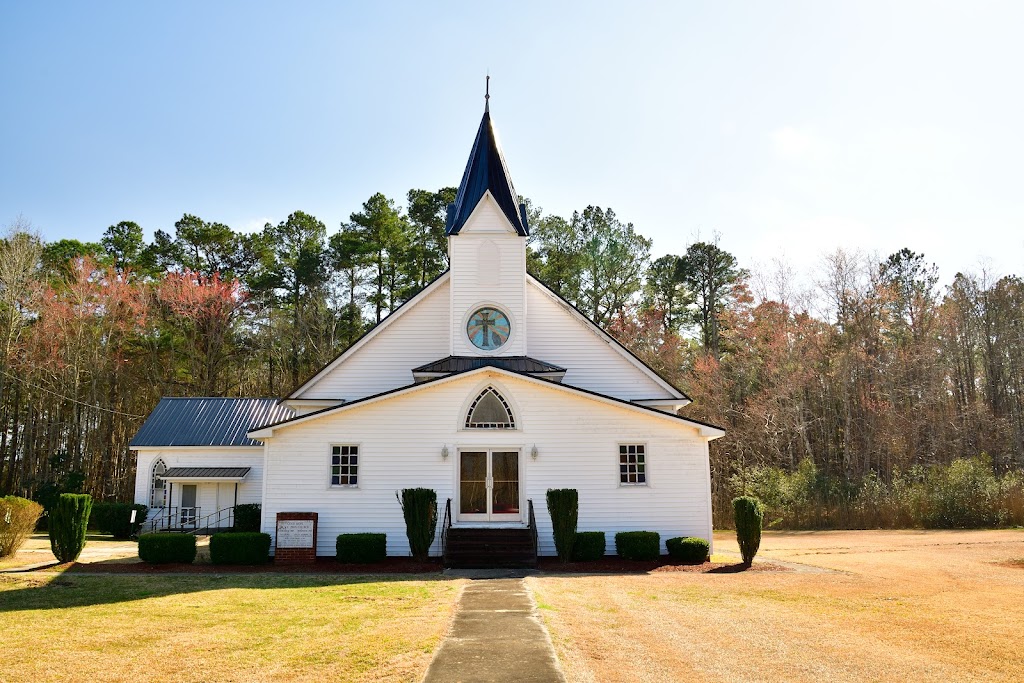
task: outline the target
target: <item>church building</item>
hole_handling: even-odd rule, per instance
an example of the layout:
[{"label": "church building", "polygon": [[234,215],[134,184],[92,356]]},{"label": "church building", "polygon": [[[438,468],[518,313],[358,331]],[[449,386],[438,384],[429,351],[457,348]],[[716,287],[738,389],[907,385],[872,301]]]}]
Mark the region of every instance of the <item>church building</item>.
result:
[{"label": "church building", "polygon": [[[130,444],[137,455],[136,502],[150,506],[154,528],[226,527],[237,503],[262,505],[262,530],[274,536],[278,513],[316,512],[318,520],[316,555],[333,556],[338,533],[385,532],[389,556],[410,554],[396,490],[421,486],[437,492],[439,528],[433,554],[465,528],[477,539],[520,533],[535,536],[534,554],[556,554],[544,494],[552,488],[576,488],[579,496],[579,531],[604,531],[613,555],[615,531],[659,531],[662,541],[677,536],[712,537],[709,441],[724,435],[723,429],[677,414],[691,400],[568,302],[526,271],[527,215],[514,188],[486,107],[455,199],[446,216],[450,268],[289,394],[279,398],[163,398]],[[500,565],[498,541],[478,547],[492,548]]]}]

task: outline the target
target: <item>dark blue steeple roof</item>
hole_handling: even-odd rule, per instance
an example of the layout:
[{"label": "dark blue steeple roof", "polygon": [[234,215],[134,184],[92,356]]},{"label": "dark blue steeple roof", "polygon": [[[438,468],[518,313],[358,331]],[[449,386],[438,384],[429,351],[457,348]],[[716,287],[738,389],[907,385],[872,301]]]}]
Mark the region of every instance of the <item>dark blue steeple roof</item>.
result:
[{"label": "dark blue steeple roof", "polygon": [[506,217],[520,236],[529,235],[525,209],[525,205],[519,203],[519,198],[512,184],[503,155],[491,122],[489,111],[485,109],[455,201],[447,207],[446,235],[458,234],[485,192],[489,191]]}]

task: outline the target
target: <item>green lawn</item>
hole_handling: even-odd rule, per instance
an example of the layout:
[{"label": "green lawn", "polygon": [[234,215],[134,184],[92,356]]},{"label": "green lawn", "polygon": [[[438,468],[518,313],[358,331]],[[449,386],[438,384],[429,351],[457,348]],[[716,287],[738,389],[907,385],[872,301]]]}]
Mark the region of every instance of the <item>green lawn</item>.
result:
[{"label": "green lawn", "polygon": [[36,574],[32,575],[0,575],[0,621],[4,641],[0,653],[0,681],[54,681],[77,680],[130,681],[395,681],[420,680],[450,620],[462,582],[434,577],[315,577],[275,575],[107,576]]}]

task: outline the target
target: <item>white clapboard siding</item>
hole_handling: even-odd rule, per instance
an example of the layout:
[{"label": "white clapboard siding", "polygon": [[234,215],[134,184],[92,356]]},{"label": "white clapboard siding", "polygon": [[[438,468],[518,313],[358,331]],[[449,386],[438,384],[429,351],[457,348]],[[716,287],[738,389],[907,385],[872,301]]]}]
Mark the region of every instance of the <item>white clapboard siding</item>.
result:
[{"label": "white clapboard siding", "polygon": [[479,203],[463,229],[449,239],[451,267],[451,341],[452,355],[481,355],[481,351],[472,345],[465,332],[466,323],[473,312],[484,306],[496,306],[509,317],[512,329],[509,339],[493,355],[527,355],[527,337],[525,287],[525,238],[517,235],[488,193]]},{"label": "white clapboard siding", "polygon": [[626,400],[668,398],[672,396],[665,388],[599,334],[589,325],[581,320],[563,303],[552,299],[551,295],[531,281],[527,287],[527,301],[530,356],[568,369],[562,382]]},{"label": "white clapboard siding", "polygon": [[[658,417],[504,374],[486,372],[423,387],[399,396],[362,405],[278,430],[268,440],[263,516],[263,531],[273,534],[278,511],[311,511],[319,513],[318,555],[333,555],[337,534],[368,531],[387,533],[389,555],[404,556],[409,552],[402,515],[394,494],[401,488],[425,487],[437,490],[442,517],[446,498],[456,499],[458,448],[492,448],[521,449],[524,522],[526,498],[534,500],[542,555],[555,553],[544,495],[548,488],[576,488],[580,498],[579,530],[604,530],[608,535],[608,553],[614,553],[614,532],[630,530],[658,531],[664,539],[686,534],[711,539],[711,526],[707,441],[692,427],[668,417]],[[460,430],[468,403],[487,385],[493,385],[510,402],[517,422],[517,430]],[[618,443],[643,442],[648,448],[649,486],[621,487],[618,482]],[[359,488],[330,488],[329,483],[330,444],[359,445]],[[445,460],[440,453],[446,444],[451,455]],[[539,453],[536,461],[529,455],[535,444]]]},{"label": "white clapboard siding", "polygon": [[[250,471],[238,486],[238,503],[262,503],[264,457],[262,447],[166,447],[158,450],[142,449],[138,451],[135,490],[135,503],[150,505],[150,490],[153,465],[161,458],[168,468],[177,467],[249,467]],[[198,482],[197,505],[201,507],[204,516],[233,505],[233,481],[230,499],[222,487],[219,496],[216,483],[204,484]],[[180,483],[175,481],[171,506],[180,506]]]},{"label": "white clapboard siding", "polygon": [[403,311],[401,315],[300,395],[301,399],[337,399],[352,400],[413,383],[412,368],[447,357],[450,349],[448,320],[449,302],[449,284],[446,280],[422,300],[408,304],[411,308]]}]

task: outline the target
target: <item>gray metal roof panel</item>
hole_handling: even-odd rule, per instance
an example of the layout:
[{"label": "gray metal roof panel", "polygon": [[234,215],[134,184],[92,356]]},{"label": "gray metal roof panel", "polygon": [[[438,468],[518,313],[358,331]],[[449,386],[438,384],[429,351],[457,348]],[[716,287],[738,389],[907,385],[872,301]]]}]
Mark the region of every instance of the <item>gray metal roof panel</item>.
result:
[{"label": "gray metal roof panel", "polygon": [[166,479],[175,478],[242,478],[246,476],[251,468],[247,467],[173,467],[166,470],[162,477]]},{"label": "gray metal roof panel", "polygon": [[496,367],[517,372],[528,373],[564,373],[567,369],[526,356],[492,357],[462,356],[451,356],[420,366],[411,371],[415,373],[446,373],[461,372],[482,367]]},{"label": "gray metal roof panel", "polygon": [[246,437],[248,431],[293,417],[294,411],[274,398],[221,398],[199,397],[192,398],[164,397],[159,402],[130,443],[129,447],[186,446],[258,446],[263,445]]}]

